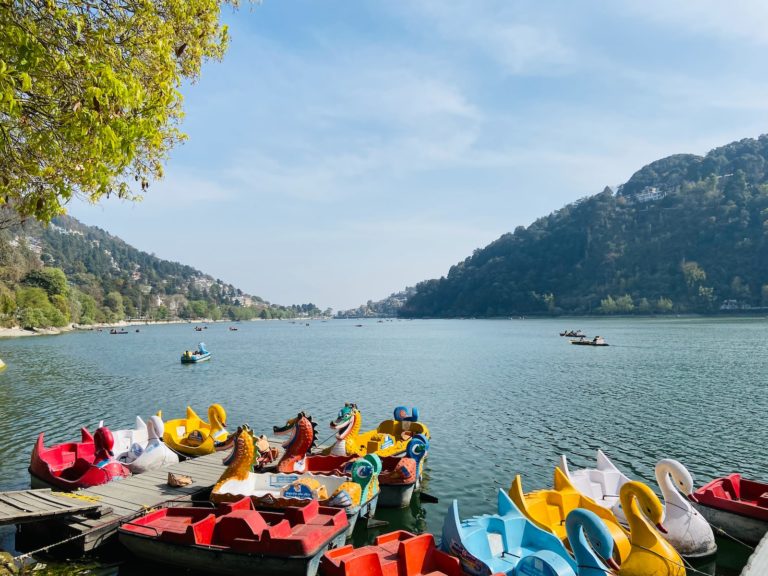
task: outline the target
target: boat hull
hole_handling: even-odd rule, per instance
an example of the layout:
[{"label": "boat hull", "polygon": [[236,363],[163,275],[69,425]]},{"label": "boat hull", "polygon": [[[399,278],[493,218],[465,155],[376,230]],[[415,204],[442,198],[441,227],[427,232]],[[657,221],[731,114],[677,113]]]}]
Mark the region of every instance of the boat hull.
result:
[{"label": "boat hull", "polygon": [[335,537],[328,546],[324,547],[311,557],[273,557],[256,554],[237,553],[214,547],[194,545],[184,545],[158,541],[153,539],[120,532],[119,540],[133,554],[144,559],[171,566],[182,567],[204,573],[215,574],[266,574],[278,576],[315,576],[323,553],[330,547],[334,548],[343,545],[345,541],[345,532]]},{"label": "boat hull", "polygon": [[388,485],[380,484],[379,500],[378,505],[384,508],[405,508],[409,506],[417,484],[411,483],[412,484]]},{"label": "boat hull", "polygon": [[764,520],[753,518],[707,506],[697,503],[692,504],[712,526],[718,528],[727,535],[750,544],[757,544],[768,531],[768,523]]}]

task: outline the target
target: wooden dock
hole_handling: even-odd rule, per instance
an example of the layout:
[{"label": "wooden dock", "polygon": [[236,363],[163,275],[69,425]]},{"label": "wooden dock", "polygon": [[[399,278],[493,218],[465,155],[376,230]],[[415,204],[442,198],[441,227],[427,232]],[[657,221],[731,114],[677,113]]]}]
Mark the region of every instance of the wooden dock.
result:
[{"label": "wooden dock", "polygon": [[67,516],[77,513],[82,514],[90,513],[102,508],[102,504],[71,497],[53,492],[49,489],[41,489],[39,490],[32,490],[12,491],[0,493],[0,525],[16,524],[17,525],[29,522],[35,522],[56,517]]},{"label": "wooden dock", "polygon": [[[32,549],[40,544],[71,539],[67,546],[69,551],[77,553],[89,552],[106,543],[115,536],[119,525],[164,502],[189,500],[210,490],[225,470],[222,460],[224,453],[219,452],[188,460],[165,468],[137,475],[100,486],[76,491],[72,500],[79,505],[89,505],[90,515],[84,511],[64,517],[51,517],[37,522],[20,525],[17,543],[21,542],[25,549]],[[192,483],[182,487],[170,487],[167,482],[169,473],[192,477]],[[25,491],[26,495],[40,491]],[[92,514],[96,508],[101,514]],[[280,446],[275,442],[269,442],[273,446]]]}]

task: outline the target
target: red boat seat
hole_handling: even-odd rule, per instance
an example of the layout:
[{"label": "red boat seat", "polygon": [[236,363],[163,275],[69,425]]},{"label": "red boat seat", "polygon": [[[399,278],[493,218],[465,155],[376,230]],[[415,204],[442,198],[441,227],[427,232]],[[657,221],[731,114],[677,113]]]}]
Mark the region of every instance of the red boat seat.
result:
[{"label": "red boat seat", "polygon": [[92,460],[90,461],[80,458],[79,458],[73,462],[70,467],[62,469],[60,474],[57,475],[64,480],[75,481],[81,478],[93,465]]},{"label": "red boat seat", "polygon": [[[158,518],[146,525],[157,530],[158,539],[181,544],[211,544],[216,520],[215,515],[209,512],[200,519],[194,517],[198,515],[189,516],[189,510],[177,509],[168,509],[166,515]],[[174,514],[174,512],[182,512],[182,514]]]}]

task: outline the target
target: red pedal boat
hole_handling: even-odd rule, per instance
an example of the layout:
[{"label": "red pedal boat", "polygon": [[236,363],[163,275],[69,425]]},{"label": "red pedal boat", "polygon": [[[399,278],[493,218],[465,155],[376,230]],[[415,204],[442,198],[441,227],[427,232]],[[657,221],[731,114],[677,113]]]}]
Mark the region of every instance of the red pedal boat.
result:
[{"label": "red pedal boat", "polygon": [[44,442],[44,433],[40,433],[32,453],[29,469],[32,488],[49,487],[65,490],[72,490],[100,485],[118,479],[130,476],[131,472],[127,467],[115,460],[113,452],[114,439],[108,427],[99,427],[92,436],[86,428],[81,428],[81,442],[62,443],[45,449]]},{"label": "red pedal boat", "polygon": [[315,575],[322,555],[329,547],[343,544],[348,524],[344,510],[322,506],[315,500],[302,507],[289,507],[276,511],[256,511],[249,496],[235,502],[219,505],[215,508],[205,507],[165,507],[119,527],[119,540],[135,555],[148,560],[214,574]]},{"label": "red pedal boat", "polygon": [[463,574],[459,559],[437,549],[432,534],[415,535],[409,532],[400,530],[377,537],[375,544],[355,549],[350,545],[326,552],[323,557],[320,567],[321,574],[325,576],[460,576]]},{"label": "red pedal boat", "polygon": [[696,507],[711,525],[718,527],[728,534],[745,542],[758,543],[768,530],[768,484],[744,479],[737,472],[727,476],[715,479],[695,491],[690,497]]}]

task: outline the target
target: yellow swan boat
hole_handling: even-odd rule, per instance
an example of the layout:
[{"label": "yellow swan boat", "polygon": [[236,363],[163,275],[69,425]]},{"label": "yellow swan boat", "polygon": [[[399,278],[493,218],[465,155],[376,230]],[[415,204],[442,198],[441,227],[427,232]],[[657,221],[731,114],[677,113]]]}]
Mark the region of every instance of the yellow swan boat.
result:
[{"label": "yellow swan boat", "polygon": [[426,425],[418,421],[418,410],[414,408],[410,417],[407,413],[407,409],[400,407],[395,409],[394,419],[382,421],[376,429],[361,433],[362,415],[355,403],[346,403],[339,413],[337,418],[330,423],[330,427],[336,431],[336,442],[323,453],[340,456],[365,456],[369,454],[375,454],[381,457],[392,456],[405,453],[409,440],[415,436],[420,434],[429,439],[430,435]]},{"label": "yellow swan boat", "polygon": [[643,483],[632,481],[623,485],[620,490],[620,501],[630,527],[631,550],[628,559],[621,564],[619,576],[685,576],[686,572],[682,559],[673,546],[662,537],[658,530],[666,531],[661,524],[664,514],[663,506],[653,491]]},{"label": "yellow swan boat", "polygon": [[524,515],[530,519],[534,524],[548,532],[552,533],[562,540],[564,544],[568,544],[565,524],[565,520],[569,513],[578,508],[586,509],[594,513],[604,522],[615,542],[615,551],[622,563],[629,557],[631,548],[629,534],[619,523],[611,511],[600,506],[577,490],[559,468],[555,468],[554,479],[554,489],[548,490],[542,490],[524,494],[520,475],[516,475],[509,491],[509,496]]},{"label": "yellow swan boat", "polygon": [[198,456],[213,453],[215,449],[215,443],[226,440],[228,436],[226,428],[226,412],[220,404],[212,404],[208,410],[208,422],[203,421],[190,406],[187,407],[186,418],[169,420],[165,422],[165,430],[163,436],[163,440],[167,446],[180,453],[192,456]]}]

